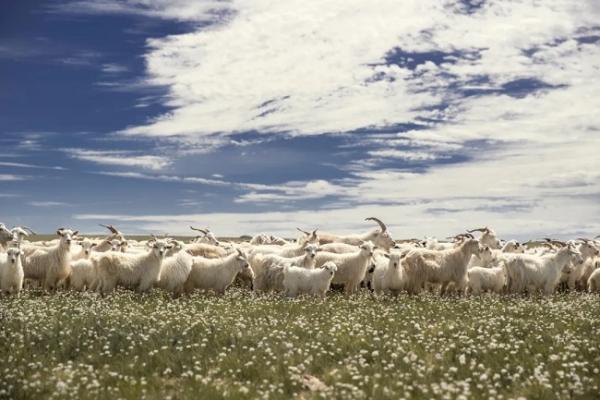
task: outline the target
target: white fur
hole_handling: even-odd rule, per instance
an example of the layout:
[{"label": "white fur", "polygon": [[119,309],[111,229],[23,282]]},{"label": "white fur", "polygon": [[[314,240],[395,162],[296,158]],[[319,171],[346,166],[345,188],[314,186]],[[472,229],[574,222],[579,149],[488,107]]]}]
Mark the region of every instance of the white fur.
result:
[{"label": "white fur", "polygon": [[185,282],[186,282],[191,272],[194,259],[190,254],[184,251],[180,251],[177,253],[167,258],[163,261],[161,274],[156,286],[170,292],[175,296],[179,296],[183,291]]},{"label": "white fur", "polygon": [[559,282],[563,268],[571,261],[577,262],[581,262],[581,254],[570,246],[565,246],[556,253],[539,256],[524,254],[515,254],[512,259],[506,263],[509,281],[509,290],[512,292],[523,292],[526,288],[529,292],[540,290],[547,294],[551,294]]},{"label": "white fur", "polygon": [[204,291],[208,290],[212,290],[219,294],[224,294],[226,289],[232,284],[237,274],[245,270],[251,270],[250,266],[245,255],[239,251],[223,258],[210,259],[202,257],[194,257],[191,272],[184,286],[185,291],[189,292],[196,288]]},{"label": "white fur", "polygon": [[406,276],[404,268],[402,264],[403,256],[397,253],[393,253],[387,256],[379,255],[375,256],[376,266],[372,278],[372,287],[375,293],[397,293],[405,289],[406,285]]},{"label": "white fur", "polygon": [[336,264],[330,261],[326,263],[321,267],[316,269],[308,269],[300,267],[290,266],[283,267],[283,285],[286,296],[290,297],[294,297],[300,294],[307,294],[324,297],[329,288],[333,278],[337,270]]},{"label": "white fur", "polygon": [[71,272],[71,256],[70,252],[72,239],[78,233],[67,229],[61,229],[56,233],[61,237],[58,245],[45,249],[38,249],[25,258],[23,266],[25,278],[35,280],[43,283],[46,289],[53,289],[66,280]]},{"label": "white fur", "polygon": [[104,294],[113,291],[118,284],[130,288],[134,288],[139,292],[149,291],[160,278],[162,264],[167,251],[173,246],[161,240],[151,242],[151,249],[144,254],[129,254],[118,252],[108,252],[100,254],[97,259],[94,259],[99,279],[98,290]]},{"label": "white fur", "polygon": [[[414,284],[422,284],[429,283],[441,285],[441,294],[445,293],[449,285],[453,284],[460,293],[465,291],[467,284],[467,270],[468,264],[472,256],[479,254],[480,250],[479,242],[474,239],[466,239],[454,248],[440,251],[424,249],[415,249],[408,253],[407,260],[408,263],[417,258],[408,256],[415,255],[420,255],[429,261],[433,261],[435,264],[431,264],[431,268],[417,268],[414,266],[409,267],[410,274],[417,274],[410,277],[410,281]],[[413,287],[412,290],[415,291],[419,288]],[[434,269],[433,265],[438,265]]]},{"label": "white fur", "polygon": [[357,290],[361,282],[365,277],[369,262],[374,253],[374,245],[370,242],[366,242],[361,244],[358,250],[352,253],[344,253],[340,254],[325,252],[318,252],[316,259],[316,267],[323,266],[326,262],[332,261],[337,267],[337,271],[333,279],[333,283],[340,284],[344,284],[344,289],[346,293],[351,293]]},{"label": "white fur", "polygon": [[589,292],[600,292],[600,262],[596,262],[595,268],[591,274],[590,275],[587,281],[587,288]]},{"label": "white fur", "polygon": [[504,266],[503,266],[489,268],[483,267],[474,267],[469,269],[467,273],[468,277],[468,288],[471,293],[476,295],[486,291],[497,293],[502,293],[507,281],[507,274]]},{"label": "white fur", "polygon": [[24,275],[22,264],[23,251],[18,248],[9,248],[6,253],[0,253],[0,290],[2,293],[19,295],[23,285]]}]

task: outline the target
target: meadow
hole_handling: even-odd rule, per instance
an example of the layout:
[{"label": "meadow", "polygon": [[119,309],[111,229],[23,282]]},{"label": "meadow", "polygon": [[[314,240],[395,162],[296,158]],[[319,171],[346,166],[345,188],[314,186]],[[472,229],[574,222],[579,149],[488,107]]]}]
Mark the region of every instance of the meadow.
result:
[{"label": "meadow", "polygon": [[234,286],[222,297],[197,293],[174,300],[167,294],[157,290],[141,295],[123,289],[103,299],[94,293],[60,292],[50,295],[35,289],[25,290],[20,297],[0,298],[0,399],[100,399],[263,398],[267,399],[312,398],[443,399],[466,398],[505,399],[597,399],[600,391],[600,302],[598,296],[581,293],[561,293],[550,296],[527,296],[441,297],[429,294],[376,298],[366,290],[352,296],[330,292],[325,300],[307,298],[285,299],[278,295],[258,295]]}]

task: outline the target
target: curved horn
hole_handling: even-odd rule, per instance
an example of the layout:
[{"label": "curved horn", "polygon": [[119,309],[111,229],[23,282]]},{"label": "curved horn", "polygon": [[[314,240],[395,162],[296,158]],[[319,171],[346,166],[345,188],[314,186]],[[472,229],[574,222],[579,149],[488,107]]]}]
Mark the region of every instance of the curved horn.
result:
[{"label": "curved horn", "polygon": [[365,220],[370,220],[374,221],[379,224],[380,228],[381,228],[381,232],[385,232],[387,229],[386,225],[380,220],[378,218],[372,217],[367,217],[369,218],[365,218]]},{"label": "curved horn", "polygon": [[483,233],[484,232],[489,232],[489,229],[486,227],[482,228],[478,228],[470,230],[467,230],[468,233],[479,232]]},{"label": "curved horn", "polygon": [[296,228],[297,230],[308,236],[309,235],[312,233],[303,230],[297,227]]},{"label": "curved horn", "polygon": [[29,232],[30,234],[35,235],[37,234],[31,229],[25,226],[22,226],[21,228]]},{"label": "curved horn", "polygon": [[318,228],[316,229],[314,229],[311,234],[313,237],[316,237],[316,235]]},{"label": "curved horn", "polygon": [[238,255],[243,257],[244,255],[242,251],[240,250],[242,249],[237,248]]},{"label": "curved horn", "polygon": [[113,225],[109,225],[99,224],[101,226],[106,228],[112,233],[116,235],[121,235],[121,234]]},{"label": "curved horn", "polygon": [[191,230],[198,231],[204,234],[205,236],[208,233],[208,232],[209,231],[198,228],[195,228],[192,226],[190,226],[190,228]]},{"label": "curved horn", "polygon": [[600,239],[600,235],[598,235],[593,238],[595,239]]}]

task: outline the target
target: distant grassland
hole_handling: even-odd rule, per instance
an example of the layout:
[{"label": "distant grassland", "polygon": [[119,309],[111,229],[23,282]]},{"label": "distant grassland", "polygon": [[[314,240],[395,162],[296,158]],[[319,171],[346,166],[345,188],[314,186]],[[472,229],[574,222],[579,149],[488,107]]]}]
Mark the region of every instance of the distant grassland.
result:
[{"label": "distant grassland", "polygon": [[292,398],[421,399],[469,398],[496,399],[598,399],[600,388],[600,302],[597,296],[580,293],[556,294],[548,297],[492,296],[461,298],[441,298],[430,294],[376,298],[365,290],[350,297],[330,292],[325,301],[306,298],[289,300],[276,295],[257,295],[241,288],[231,288],[223,297],[195,293],[175,300],[159,290],[143,295],[121,290],[103,299],[94,293],[61,292],[50,294],[28,289],[20,297],[0,298],[0,399],[108,399],[257,398],[288,399]]},{"label": "distant grassland", "polygon": [[[39,241],[47,241],[59,238],[56,234],[40,234],[38,235],[31,235],[26,239],[34,242]],[[239,242],[244,240],[248,240],[251,238],[248,236],[246,237],[226,237],[218,238],[218,240],[233,242]],[[127,239],[130,239],[138,241],[148,240],[152,238],[151,236],[147,235],[125,235]],[[88,234],[82,233],[77,236],[83,237],[94,238],[104,238],[108,236],[107,234]],[[195,238],[197,236],[167,236],[170,238],[186,242]],[[162,236],[158,236],[159,238]]]}]

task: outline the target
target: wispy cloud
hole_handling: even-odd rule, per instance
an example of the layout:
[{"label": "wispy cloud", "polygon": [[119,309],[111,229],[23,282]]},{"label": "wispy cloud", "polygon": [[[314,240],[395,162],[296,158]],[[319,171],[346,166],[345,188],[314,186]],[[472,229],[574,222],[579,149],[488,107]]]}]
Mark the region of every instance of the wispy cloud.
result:
[{"label": "wispy cloud", "polygon": [[135,167],[139,167],[144,169],[159,170],[163,169],[170,165],[171,161],[168,157],[155,155],[138,155],[134,152],[126,151],[118,151],[75,149],[65,149],[64,151],[71,157],[79,160],[92,162],[98,164],[122,166]]},{"label": "wispy cloud", "polygon": [[71,204],[63,202],[53,201],[31,201],[27,204],[33,207],[55,207],[70,206]]},{"label": "wispy cloud", "polygon": [[0,181],[6,182],[11,181],[20,181],[28,179],[30,179],[30,177],[29,176],[10,174],[0,174]]},{"label": "wispy cloud", "polygon": [[141,0],[76,0],[74,1],[65,1],[61,3],[51,5],[48,10],[52,12],[80,14],[121,14],[136,15],[168,19],[174,19],[182,21],[209,21],[214,19],[216,15],[222,14],[229,9],[229,3],[217,0],[198,1],[180,0],[155,0],[150,2]]},{"label": "wispy cloud", "polygon": [[102,72],[110,74],[117,74],[126,72],[129,70],[126,66],[114,63],[106,63],[101,66],[101,68]]},{"label": "wispy cloud", "polygon": [[65,168],[60,166],[47,166],[31,164],[26,163],[10,162],[0,162],[0,166],[6,167],[23,168],[42,169],[61,170],[65,170]]}]

